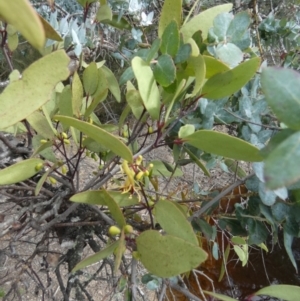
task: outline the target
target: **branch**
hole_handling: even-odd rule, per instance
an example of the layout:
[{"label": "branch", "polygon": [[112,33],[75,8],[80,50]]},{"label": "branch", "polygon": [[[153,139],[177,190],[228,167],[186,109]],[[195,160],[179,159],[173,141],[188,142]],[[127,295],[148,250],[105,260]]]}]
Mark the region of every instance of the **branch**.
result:
[{"label": "branch", "polygon": [[240,185],[245,183],[247,180],[253,176],[254,176],[254,173],[251,173],[251,174],[242,179],[235,182],[219,194],[209,202],[202,207],[192,215],[189,219],[191,221],[195,218],[197,218],[201,216],[205,212],[212,207],[217,203],[224,197],[229,193],[236,187],[240,186]]}]

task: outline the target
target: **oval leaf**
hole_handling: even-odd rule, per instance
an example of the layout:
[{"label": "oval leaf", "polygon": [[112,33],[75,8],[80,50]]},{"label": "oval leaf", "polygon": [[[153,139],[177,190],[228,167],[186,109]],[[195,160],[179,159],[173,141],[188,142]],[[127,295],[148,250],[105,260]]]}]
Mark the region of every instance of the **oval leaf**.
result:
[{"label": "oval leaf", "polygon": [[110,149],[112,152],[121,157],[131,163],[133,159],[132,154],[129,148],[115,136],[100,128],[89,123],[82,121],[78,120],[74,118],[63,116],[58,116],[58,115],[53,118],[69,126],[71,126],[81,131],[94,140],[108,149]]},{"label": "oval leaf", "polygon": [[263,69],[261,79],[262,87],[266,97],[268,103],[278,118],[292,129],[300,129],[300,118],[299,120],[300,112],[300,75],[295,71],[288,69],[281,68],[275,67],[272,67]]},{"label": "oval leaf", "polygon": [[213,7],[202,12],[196,16],[191,19],[190,21],[183,25],[180,31],[182,34],[185,42],[194,35],[197,31],[201,30],[202,32],[202,36],[204,40],[208,37],[207,36],[209,30],[213,25],[214,18],[221,13],[231,11],[233,6],[230,2],[230,4],[225,4]]},{"label": "oval leaf", "polygon": [[208,79],[203,88],[201,93],[207,98],[212,99],[219,99],[224,97],[229,96],[237,91],[243,87],[255,74],[259,66],[260,62],[260,58],[256,57],[245,62],[241,64],[233,69],[226,72],[220,73],[217,74]]},{"label": "oval leaf", "polygon": [[230,68],[222,62],[214,58],[209,56],[203,55],[206,67],[206,72],[205,76],[206,78],[210,78],[214,75],[220,73],[225,72],[230,70]]},{"label": "oval leaf", "polygon": [[135,57],[132,61],[132,68],[138,83],[139,91],[142,98],[144,104],[151,117],[155,120],[159,119],[160,107],[160,94],[157,86],[155,81],[153,73],[150,67],[144,60],[139,57]]},{"label": "oval leaf", "polygon": [[168,54],[173,57],[177,54],[179,46],[180,39],[179,35],[178,24],[173,19],[166,28],[162,36],[162,40],[160,48],[162,53],[164,54]]},{"label": "oval leaf", "polygon": [[182,1],[183,0],[165,0],[163,6],[161,13],[159,22],[158,35],[161,38],[165,30],[170,23],[171,21],[175,20],[177,24],[181,24]]},{"label": "oval leaf", "polygon": [[300,170],[295,162],[299,162],[300,158],[300,132],[295,133],[286,139],[274,149],[265,161],[264,178],[266,183],[266,187],[270,189],[274,189],[290,185],[296,183],[300,178]]},{"label": "oval leaf", "polygon": [[157,221],[166,232],[168,234],[182,239],[192,244],[197,246],[198,244],[197,238],[190,223],[188,222],[186,216],[178,208],[173,202],[165,200],[160,200],[155,206],[155,216]]},{"label": "oval leaf", "polygon": [[43,105],[51,98],[51,92],[58,82],[66,79],[69,75],[68,65],[70,60],[63,49],[59,51],[56,51],[38,60],[28,67],[24,72],[21,80],[10,83],[0,96],[1,111],[0,112],[0,128],[6,128],[24,119]]},{"label": "oval leaf", "polygon": [[233,159],[254,162],[262,161],[262,158],[259,153],[259,149],[247,142],[238,138],[222,133],[217,132],[208,130],[200,130],[189,136],[184,138],[185,142],[193,146],[206,152],[211,153]]},{"label": "oval leaf", "polygon": [[287,301],[297,301],[299,300],[300,292],[300,288],[299,286],[287,285],[281,284],[283,285],[274,285],[267,287],[264,288],[255,293],[255,295],[266,295],[271,296],[275,298],[283,299]]},{"label": "oval leaf", "polygon": [[93,95],[96,92],[98,84],[99,79],[98,74],[99,74],[98,71],[97,66],[95,62],[91,62],[88,67],[84,70],[83,75],[83,84],[85,92],[89,95]]},{"label": "oval leaf", "polygon": [[[34,47],[41,50],[44,45],[45,41],[45,34],[42,23],[38,15],[27,0],[22,0],[6,1],[2,0],[0,3],[0,17],[10,24],[14,26],[28,41]],[[17,12],[23,12],[21,13],[15,13]],[[38,74],[44,74],[43,73]]]},{"label": "oval leaf", "polygon": [[33,158],[31,159],[24,160],[5,168],[1,170],[0,171],[0,185],[8,185],[16,183],[21,182],[33,176],[39,172],[36,170],[36,166],[43,163],[44,161],[40,159],[34,158]]},{"label": "oval leaf", "polygon": [[176,73],[175,65],[174,64],[172,59],[170,55],[166,54],[164,54],[159,57],[155,66],[153,70],[153,73],[156,80],[161,86],[166,87],[173,83],[175,79]]},{"label": "oval leaf", "polygon": [[150,272],[157,276],[169,278],[191,270],[207,259],[207,253],[202,249],[179,238],[168,235],[163,236],[156,231],[152,230],[149,230],[144,232],[136,239],[137,249],[140,255],[140,259],[143,264],[148,270]]}]

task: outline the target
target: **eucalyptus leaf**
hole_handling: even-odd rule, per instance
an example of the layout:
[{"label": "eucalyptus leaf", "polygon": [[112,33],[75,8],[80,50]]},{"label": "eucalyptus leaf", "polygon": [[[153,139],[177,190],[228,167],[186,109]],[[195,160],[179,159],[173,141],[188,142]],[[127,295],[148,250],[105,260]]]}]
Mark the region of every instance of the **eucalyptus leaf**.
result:
[{"label": "eucalyptus leaf", "polygon": [[299,162],[300,158],[300,132],[296,132],[290,136],[277,146],[270,154],[265,160],[264,175],[264,179],[266,183],[266,187],[270,189],[274,189],[283,187],[291,185],[297,182],[300,178],[300,170],[295,162]]},{"label": "eucalyptus leaf", "polygon": [[175,20],[172,20],[165,29],[162,36],[162,41],[160,47],[162,54],[167,54],[173,57],[177,54],[179,48],[179,44],[180,40],[179,33],[178,25]]},{"label": "eucalyptus leaf", "polygon": [[200,30],[202,31],[202,36],[204,40],[208,37],[207,36],[209,30],[213,25],[213,21],[215,17],[221,13],[226,12],[228,12],[232,10],[232,3],[228,3],[228,4],[219,5],[205,10],[199,14],[194,17],[189,21],[182,26],[180,31],[182,34],[185,42],[194,35],[194,33]]},{"label": "eucalyptus leaf", "polygon": [[161,86],[166,87],[170,85],[174,82],[176,75],[176,71],[175,66],[172,59],[170,55],[166,54],[162,54],[158,59],[153,69],[153,74],[156,80]]},{"label": "eucalyptus leaf", "polygon": [[287,69],[275,67],[270,67],[263,69],[261,79],[262,87],[266,97],[267,102],[271,108],[278,118],[288,126],[293,129],[300,130],[300,122],[299,118],[300,114],[300,77],[299,73],[290,69]]}]

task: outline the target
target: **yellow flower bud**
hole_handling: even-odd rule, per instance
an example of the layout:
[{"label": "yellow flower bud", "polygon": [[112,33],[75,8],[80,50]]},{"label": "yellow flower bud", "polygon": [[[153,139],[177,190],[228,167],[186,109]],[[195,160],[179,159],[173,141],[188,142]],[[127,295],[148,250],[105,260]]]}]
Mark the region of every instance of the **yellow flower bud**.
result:
[{"label": "yellow flower bud", "polygon": [[63,139],[67,139],[68,137],[68,135],[64,132],[62,132],[61,135]]},{"label": "yellow flower bud", "polygon": [[133,232],[133,227],[130,225],[126,225],[124,228],[124,232],[127,234],[129,234]]},{"label": "yellow flower bud", "polygon": [[61,170],[63,175],[67,175],[66,174],[68,170],[66,166],[64,166],[66,165],[62,166]]},{"label": "yellow flower bud", "polygon": [[45,139],[41,139],[40,142],[42,144],[44,144],[48,142],[49,141]]},{"label": "yellow flower bud", "polygon": [[62,141],[66,144],[70,144],[70,140],[66,139],[65,139]]},{"label": "yellow flower bud", "polygon": [[43,167],[43,163],[38,163],[35,167],[35,169],[36,171],[40,171]]},{"label": "yellow flower bud", "polygon": [[114,226],[111,226],[108,231],[108,232],[111,236],[115,236],[121,233],[121,231],[118,227]]},{"label": "yellow flower bud", "polygon": [[49,179],[50,183],[54,185],[55,184],[57,183],[56,179],[52,177],[49,177]]},{"label": "yellow flower bud", "polygon": [[136,176],[137,181],[138,180],[141,180],[142,176],[143,177],[145,173],[144,171],[140,171]]},{"label": "yellow flower bud", "polygon": [[151,125],[148,129],[148,133],[151,134],[153,133],[153,127]]}]

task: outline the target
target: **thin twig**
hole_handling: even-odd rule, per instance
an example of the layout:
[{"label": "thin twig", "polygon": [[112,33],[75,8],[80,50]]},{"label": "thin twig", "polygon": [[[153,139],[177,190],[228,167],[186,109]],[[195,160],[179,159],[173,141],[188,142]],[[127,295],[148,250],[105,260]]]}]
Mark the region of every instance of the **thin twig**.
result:
[{"label": "thin twig", "polygon": [[224,190],[220,193],[214,198],[209,202],[202,207],[192,215],[189,219],[190,221],[194,219],[195,218],[199,217],[205,212],[212,207],[217,203],[224,197],[229,193],[236,187],[240,186],[242,184],[254,175],[254,173],[251,173],[251,174],[242,179],[237,181]]}]

